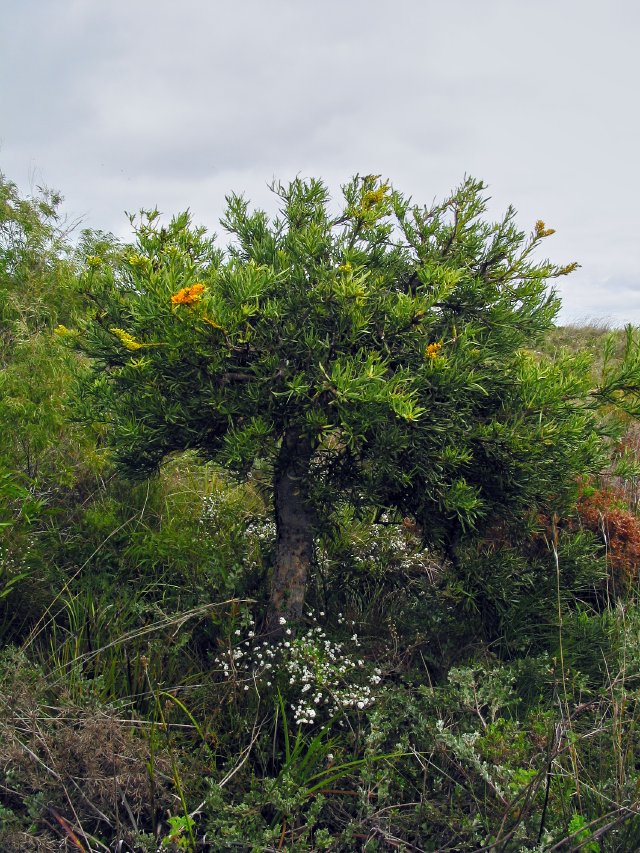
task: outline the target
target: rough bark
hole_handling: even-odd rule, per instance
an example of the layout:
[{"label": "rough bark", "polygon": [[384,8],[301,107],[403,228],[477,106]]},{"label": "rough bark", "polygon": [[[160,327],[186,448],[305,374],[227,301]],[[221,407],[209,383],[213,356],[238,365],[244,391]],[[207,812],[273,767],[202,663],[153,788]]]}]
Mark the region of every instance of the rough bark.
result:
[{"label": "rough bark", "polygon": [[305,483],[308,476],[312,450],[311,443],[294,428],[290,428],[284,435],[274,472],[274,494],[276,529],[276,549],[269,604],[265,625],[267,631],[281,633],[285,626],[280,623],[281,618],[294,625],[302,617],[307,579],[313,556],[313,516],[306,498]]}]

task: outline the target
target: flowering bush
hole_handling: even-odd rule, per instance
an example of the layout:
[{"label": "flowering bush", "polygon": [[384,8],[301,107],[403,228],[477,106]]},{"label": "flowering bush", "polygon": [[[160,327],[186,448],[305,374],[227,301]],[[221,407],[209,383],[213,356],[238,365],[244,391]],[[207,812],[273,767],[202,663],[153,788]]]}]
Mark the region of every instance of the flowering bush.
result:
[{"label": "flowering bush", "polygon": [[[245,691],[278,688],[289,700],[295,723],[299,725],[310,725],[350,710],[364,710],[375,702],[375,689],[382,680],[382,671],[378,668],[368,668],[357,652],[361,645],[357,633],[353,633],[348,640],[342,641],[328,638],[322,626],[309,614],[314,624],[295,637],[283,616],[280,624],[285,628],[284,636],[274,640],[256,636],[255,623],[249,618],[245,640],[241,628],[235,629],[236,642],[230,646],[226,653],[217,657],[214,662],[220,666],[223,676]],[[346,627],[346,619],[339,613],[338,622]]]},{"label": "flowering bush", "polygon": [[196,283],[190,286],[182,288],[171,297],[171,303],[175,305],[192,305],[200,300],[205,289],[205,285],[201,283]]}]

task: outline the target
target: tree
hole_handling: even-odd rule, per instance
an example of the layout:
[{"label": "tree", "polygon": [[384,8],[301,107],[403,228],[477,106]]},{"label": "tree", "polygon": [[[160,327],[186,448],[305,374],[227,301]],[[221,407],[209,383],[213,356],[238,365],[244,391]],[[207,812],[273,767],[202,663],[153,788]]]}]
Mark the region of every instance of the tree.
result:
[{"label": "tree", "polygon": [[441,205],[419,208],[373,176],[355,178],[343,188],[342,209],[333,215],[327,188],[317,179],[274,185],[281,211],[273,220],[232,194],[222,225],[232,238],[225,252],[200,228],[193,228],[186,212],[161,227],[157,211],[143,211],[135,223],[136,243],[123,249],[120,262],[94,255],[87,257],[86,287],[95,307],[82,330],[60,330],[93,360],[93,372],[80,391],[80,416],[101,425],[120,465],[137,476],[154,470],[167,454],[190,448],[243,474],[258,464],[271,470],[277,539],[266,628],[301,617],[315,535],[331,523],[333,510],[346,502],[359,511],[416,519],[426,542],[454,558],[460,538],[494,520],[522,522],[537,511],[560,511],[574,500],[576,476],[604,465],[606,436],[595,416],[596,403],[622,397],[619,377],[592,393],[588,358],[547,360],[531,349],[553,322],[560,303],[546,282],[576,268],[533,261],[534,250],[552,231],[539,220],[528,237],[515,226],[513,208],[498,223],[485,222],[484,185],[470,178]]},{"label": "tree", "polygon": [[[32,197],[22,197],[16,186],[0,173],[0,618],[2,639],[24,619],[27,607],[21,608],[18,600],[34,602],[34,588],[27,580],[37,559],[33,529],[50,506],[52,493],[74,481],[79,466],[72,463],[82,457],[78,449],[82,444],[80,431],[70,425],[65,411],[64,396],[72,380],[73,355],[51,338],[51,330],[60,322],[72,323],[74,314],[80,311],[77,270],[72,262],[68,238],[68,225],[59,214],[60,195],[40,188]],[[25,596],[17,591],[24,585],[29,587]]]},{"label": "tree", "polygon": [[65,391],[71,381],[70,354],[51,338],[51,331],[58,323],[73,323],[74,315],[82,311],[77,272],[68,238],[72,226],[59,215],[60,195],[42,188],[32,197],[22,197],[14,185],[0,173],[0,435],[0,468],[13,478],[21,479],[33,492],[40,494],[66,477],[63,447],[78,446],[78,437],[65,416],[63,401]]}]

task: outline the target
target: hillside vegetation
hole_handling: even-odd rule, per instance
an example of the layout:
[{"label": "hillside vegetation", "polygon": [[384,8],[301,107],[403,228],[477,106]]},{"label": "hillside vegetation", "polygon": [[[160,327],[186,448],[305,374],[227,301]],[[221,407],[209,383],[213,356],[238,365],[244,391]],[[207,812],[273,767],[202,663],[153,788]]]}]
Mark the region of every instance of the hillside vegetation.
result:
[{"label": "hillside vegetation", "polygon": [[535,262],[535,250],[551,230],[539,221],[529,236],[518,230],[512,210],[497,224],[483,221],[482,184],[468,181],[436,209],[417,209],[369,175],[347,184],[342,212],[332,218],[319,181],[276,187],[283,209],[276,223],[232,196],[226,219],[231,245],[224,251],[183,215],[164,225],[155,211],[143,211],[126,246],[103,232],[66,235],[54,193],[24,199],[4,177],[0,185],[0,848],[4,851],[542,851],[628,851],[640,849],[638,701],[640,697],[639,340],[634,330],[554,326],[559,304],[548,284],[575,268]]}]

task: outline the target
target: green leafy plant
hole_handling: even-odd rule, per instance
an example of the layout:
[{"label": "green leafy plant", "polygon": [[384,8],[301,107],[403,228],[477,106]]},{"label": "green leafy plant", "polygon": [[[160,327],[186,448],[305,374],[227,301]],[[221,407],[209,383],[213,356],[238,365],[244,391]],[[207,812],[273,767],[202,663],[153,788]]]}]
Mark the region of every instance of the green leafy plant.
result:
[{"label": "green leafy plant", "polygon": [[603,467],[611,427],[601,430],[595,407],[618,405],[635,412],[640,367],[634,342],[621,363],[607,356],[602,384],[591,394],[590,356],[564,356],[551,362],[529,349],[550,327],[559,305],[547,282],[576,268],[531,260],[534,250],[552,231],[539,221],[528,237],[515,226],[513,209],[498,223],[485,222],[484,185],[470,178],[443,203],[429,209],[413,205],[374,176],[357,177],[344,187],[342,210],[333,215],[326,186],[318,179],[273,185],[282,207],[273,221],[234,194],[222,223],[233,239],[225,253],[183,214],[161,227],[157,211],[143,211],[136,225],[136,243],[114,258],[88,257],[84,288],[97,309],[76,333],[62,335],[92,360],[94,371],[79,393],[79,417],[101,424],[120,464],[138,476],[153,470],[172,451],[193,449],[246,475],[252,470],[269,471],[277,534],[266,627],[277,633],[281,616],[292,622],[300,620],[316,534],[332,524],[332,511],[349,502],[360,512],[387,512],[416,520],[427,543],[454,559],[461,539],[497,518],[514,521],[537,511],[559,511],[574,502],[576,476]]},{"label": "green leafy plant", "polygon": [[584,817],[578,813],[574,813],[569,823],[569,831],[573,845],[578,848],[585,851],[585,853],[599,853],[600,849],[600,844],[596,841],[589,840],[591,836],[587,823]]}]

